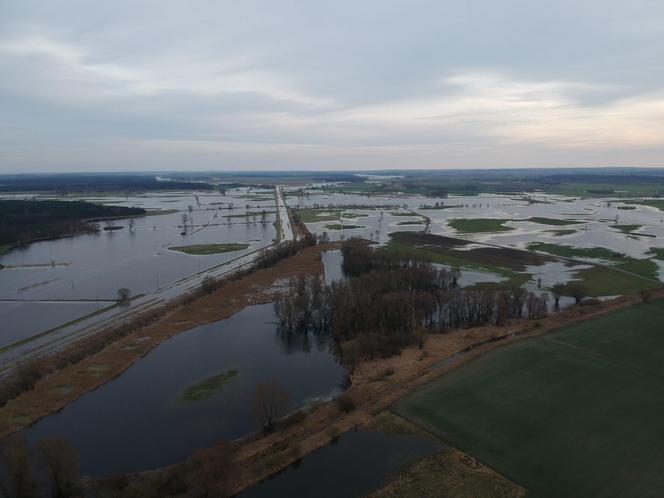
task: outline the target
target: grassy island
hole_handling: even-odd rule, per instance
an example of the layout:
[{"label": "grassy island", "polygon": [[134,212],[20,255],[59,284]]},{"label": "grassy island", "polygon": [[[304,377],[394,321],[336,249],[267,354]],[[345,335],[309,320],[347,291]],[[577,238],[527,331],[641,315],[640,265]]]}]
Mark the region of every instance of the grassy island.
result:
[{"label": "grassy island", "polygon": [[231,369],[225,372],[215,375],[202,380],[186,388],[182,394],[182,398],[185,400],[190,401],[205,399],[219,392],[229,380],[238,374],[237,369]]},{"label": "grassy island", "polygon": [[218,254],[243,250],[248,248],[250,244],[244,243],[226,243],[224,244],[201,244],[185,246],[179,246],[171,247],[168,249],[191,255],[207,255]]}]

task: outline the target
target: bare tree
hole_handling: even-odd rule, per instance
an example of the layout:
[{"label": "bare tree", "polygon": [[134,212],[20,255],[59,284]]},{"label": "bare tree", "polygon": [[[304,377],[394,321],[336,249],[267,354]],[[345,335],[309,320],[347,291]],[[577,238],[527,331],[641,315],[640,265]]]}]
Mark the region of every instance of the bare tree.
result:
[{"label": "bare tree", "polygon": [[14,435],[4,442],[1,452],[0,457],[7,471],[0,478],[0,489],[3,497],[12,498],[28,498],[36,496],[36,485],[32,469],[32,459],[30,449],[25,439],[22,435]]},{"label": "bare tree", "polygon": [[77,484],[79,477],[79,457],[78,453],[65,439],[59,438],[43,439],[38,445],[46,465],[52,477],[54,488],[56,498],[63,498],[73,496],[77,490]]},{"label": "bare tree", "polygon": [[119,288],[117,291],[118,300],[123,303],[127,303],[129,301],[131,294],[131,290],[127,288]]},{"label": "bare tree", "polygon": [[287,413],[290,404],[288,394],[275,378],[271,381],[266,383],[258,383],[251,408],[254,416],[265,432],[269,432],[273,431],[278,420]]},{"label": "bare tree", "polygon": [[588,295],[588,288],[583,282],[579,281],[570,281],[565,286],[565,294],[570,296],[574,298],[577,305]]},{"label": "bare tree", "polygon": [[208,275],[203,278],[203,279],[201,283],[201,288],[206,294],[210,294],[216,290],[218,285],[218,284],[215,278],[209,275]]},{"label": "bare tree", "polygon": [[652,291],[649,289],[643,289],[639,291],[639,295],[644,303],[647,303],[651,301],[652,297]]},{"label": "bare tree", "polygon": [[534,292],[529,292],[526,301],[526,306],[528,317],[531,320],[544,318],[546,315],[546,305],[548,297],[545,292],[542,296],[537,296]]},{"label": "bare tree", "polygon": [[555,311],[559,311],[560,308],[559,303],[561,296],[565,295],[565,285],[561,283],[559,283],[554,285],[551,289],[554,300],[555,301],[554,308]]}]

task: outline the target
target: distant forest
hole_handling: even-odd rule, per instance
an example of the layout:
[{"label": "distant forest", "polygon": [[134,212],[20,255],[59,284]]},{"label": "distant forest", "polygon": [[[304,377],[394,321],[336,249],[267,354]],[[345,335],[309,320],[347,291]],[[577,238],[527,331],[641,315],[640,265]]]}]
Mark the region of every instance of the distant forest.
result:
[{"label": "distant forest", "polygon": [[81,201],[61,201],[1,200],[0,205],[0,246],[6,246],[10,247],[24,244],[35,240],[60,237],[60,236],[94,232],[99,229],[94,224],[84,221],[91,219],[120,217],[140,215],[145,213],[145,209],[114,206],[104,206]]},{"label": "distant forest", "polygon": [[213,189],[213,185],[202,182],[172,181],[160,181],[151,175],[71,174],[61,174],[57,175],[26,175],[0,176],[0,192],[93,192],[163,190],[208,190]]}]

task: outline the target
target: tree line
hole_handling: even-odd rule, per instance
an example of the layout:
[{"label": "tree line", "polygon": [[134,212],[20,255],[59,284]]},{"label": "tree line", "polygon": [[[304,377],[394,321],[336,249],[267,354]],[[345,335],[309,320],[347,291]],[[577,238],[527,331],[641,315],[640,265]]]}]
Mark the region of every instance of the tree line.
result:
[{"label": "tree line", "polygon": [[329,334],[336,345],[353,343],[359,357],[368,358],[397,354],[405,346],[422,342],[425,333],[492,324],[501,325],[511,318],[525,317],[534,320],[542,318],[547,314],[546,296],[539,296],[520,287],[511,287],[499,290],[477,289],[461,289],[458,284],[459,271],[455,269],[437,268],[429,261],[413,257],[406,253],[393,253],[375,250],[363,241],[351,238],[342,247],[344,269],[351,278],[323,286],[320,277],[296,277],[289,282],[286,290],[276,298],[275,307],[281,333],[313,332]]},{"label": "tree line", "polygon": [[5,200],[0,202],[0,245],[9,245],[26,243],[35,239],[57,237],[66,235],[95,232],[98,227],[85,221],[91,219],[134,216],[145,214],[145,209],[119,206],[104,206],[83,201],[25,200]]},{"label": "tree line", "polygon": [[21,434],[15,434],[4,440],[0,449],[0,496],[8,498],[32,498],[45,497],[62,498],[82,496],[79,484],[79,456],[77,451],[61,438],[42,439],[33,449]]}]

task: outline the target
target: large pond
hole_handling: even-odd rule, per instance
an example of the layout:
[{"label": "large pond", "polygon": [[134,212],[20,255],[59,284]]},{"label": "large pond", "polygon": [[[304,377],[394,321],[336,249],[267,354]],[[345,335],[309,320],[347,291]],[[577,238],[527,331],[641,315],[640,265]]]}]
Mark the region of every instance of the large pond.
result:
[{"label": "large pond", "polygon": [[[220,440],[232,440],[260,429],[251,412],[251,403],[258,383],[277,379],[288,394],[293,408],[319,397],[327,397],[337,393],[346,379],[346,373],[328,350],[326,340],[310,336],[287,337],[278,332],[272,304],[249,307],[227,319],[195,328],[167,340],[117,378],[70,404],[60,412],[45,418],[24,431],[33,443],[45,437],[64,437],[80,452],[82,473],[99,476],[137,471],[164,466],[184,460],[197,448],[208,447]],[[201,380],[237,368],[238,374],[227,381],[222,390],[208,398],[192,401],[183,400],[182,394],[185,389]]]},{"label": "large pond", "polygon": [[399,435],[368,431],[359,429],[345,433],[333,443],[321,448],[306,456],[299,462],[277,475],[262,482],[239,495],[242,498],[279,498],[302,497],[332,498],[343,497],[347,498],[364,496],[388,483],[397,473],[416,461],[442,449],[442,444],[434,439],[415,435]]}]

